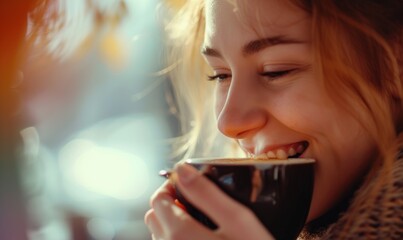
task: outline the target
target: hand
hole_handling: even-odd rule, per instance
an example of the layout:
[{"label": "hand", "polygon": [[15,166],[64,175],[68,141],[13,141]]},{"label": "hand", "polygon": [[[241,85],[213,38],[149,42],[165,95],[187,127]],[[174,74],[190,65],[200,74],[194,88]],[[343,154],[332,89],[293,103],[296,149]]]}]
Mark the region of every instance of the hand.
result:
[{"label": "hand", "polygon": [[194,219],[185,211],[175,204],[175,192],[172,185],[169,181],[165,182],[156,192],[150,200],[151,209],[145,214],[145,222],[149,228],[155,240],[183,240],[187,239],[202,240],[216,240],[229,239],[233,240],[256,239],[272,240],[273,238],[249,209],[229,197],[216,186],[191,166],[184,164],[177,164],[176,171],[178,176],[177,185],[186,199],[208,216],[218,225],[218,229],[213,231],[203,225]]}]

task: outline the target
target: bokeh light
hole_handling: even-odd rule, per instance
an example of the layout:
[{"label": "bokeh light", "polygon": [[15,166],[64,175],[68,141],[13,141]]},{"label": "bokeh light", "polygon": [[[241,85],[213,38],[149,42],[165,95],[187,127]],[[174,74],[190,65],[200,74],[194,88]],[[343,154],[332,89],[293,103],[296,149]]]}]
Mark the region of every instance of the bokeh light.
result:
[{"label": "bokeh light", "polygon": [[49,22],[46,45],[41,45],[40,38],[31,50],[23,70],[26,89],[23,96],[27,122],[31,125],[21,132],[25,142],[25,160],[22,167],[24,186],[26,191],[30,226],[28,233],[29,240],[150,240],[150,235],[143,221],[143,217],[148,208],[149,197],[164,180],[158,174],[159,170],[171,166],[168,139],[176,134],[177,119],[173,117],[166,102],[166,96],[171,91],[167,77],[155,73],[164,69],[163,46],[163,14],[159,0],[138,0],[134,1],[120,0],[53,0],[48,11],[56,11],[62,18]]},{"label": "bokeh light", "polygon": [[141,196],[149,186],[150,178],[150,172],[144,160],[136,156],[113,148],[101,147],[92,142],[78,139],[67,144],[64,148],[60,160],[64,166],[63,169],[66,176],[85,188],[90,191],[119,199],[126,200]]}]

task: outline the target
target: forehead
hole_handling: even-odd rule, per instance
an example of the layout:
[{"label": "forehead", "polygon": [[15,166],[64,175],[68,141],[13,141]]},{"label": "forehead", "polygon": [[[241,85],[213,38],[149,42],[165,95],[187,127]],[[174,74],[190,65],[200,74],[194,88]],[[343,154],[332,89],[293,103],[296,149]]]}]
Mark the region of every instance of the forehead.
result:
[{"label": "forehead", "polygon": [[230,36],[235,29],[248,33],[267,36],[268,35],[281,35],[292,32],[298,35],[305,34],[301,31],[306,31],[309,23],[309,15],[299,7],[286,0],[205,0],[206,27],[205,36],[205,40],[209,41],[217,35],[221,36],[226,35]]}]

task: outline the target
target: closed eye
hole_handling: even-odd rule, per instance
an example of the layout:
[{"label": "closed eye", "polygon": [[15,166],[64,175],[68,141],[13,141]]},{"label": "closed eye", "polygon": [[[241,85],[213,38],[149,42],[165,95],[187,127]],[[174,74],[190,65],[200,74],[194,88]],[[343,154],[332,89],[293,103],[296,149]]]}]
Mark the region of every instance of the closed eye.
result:
[{"label": "closed eye", "polygon": [[209,81],[213,81],[215,80],[222,81],[227,79],[231,77],[231,75],[229,74],[217,74],[215,75],[207,76]]},{"label": "closed eye", "polygon": [[275,80],[284,76],[289,75],[287,74],[291,73],[296,70],[296,68],[292,68],[292,69],[283,70],[279,71],[271,71],[260,73],[260,75],[269,79],[270,80]]}]

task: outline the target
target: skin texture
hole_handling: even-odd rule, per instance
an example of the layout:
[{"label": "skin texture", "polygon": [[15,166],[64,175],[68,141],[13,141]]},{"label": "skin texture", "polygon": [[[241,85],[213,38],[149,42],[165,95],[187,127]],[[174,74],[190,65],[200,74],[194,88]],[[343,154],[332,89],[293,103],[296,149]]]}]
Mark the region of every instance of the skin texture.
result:
[{"label": "skin texture", "polygon": [[[309,16],[297,7],[278,0],[254,0],[247,5],[251,9],[245,13],[235,9],[228,1],[206,0],[206,29],[202,51],[206,60],[212,71],[210,78],[215,80],[215,110],[219,130],[225,135],[236,140],[242,149],[252,154],[263,154],[271,150],[286,149],[291,145],[304,141],[310,144],[301,157],[316,159],[314,192],[308,221],[315,219],[325,213],[346,196],[366,172],[372,161],[375,145],[365,130],[354,117],[330,97],[323,84],[323,80],[316,77],[310,36],[311,30],[311,22]],[[202,239],[272,239],[253,215],[248,210],[227,197],[192,169],[178,164],[179,187],[186,198],[213,219],[220,227],[215,233],[200,225],[174,204],[175,196],[169,183],[164,184],[151,199],[151,208],[145,217],[145,221],[156,239],[186,239],[190,236]],[[259,39],[271,38],[271,44],[263,44]],[[264,20],[256,18],[264,15]]]}]

